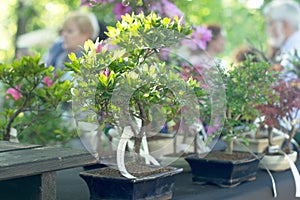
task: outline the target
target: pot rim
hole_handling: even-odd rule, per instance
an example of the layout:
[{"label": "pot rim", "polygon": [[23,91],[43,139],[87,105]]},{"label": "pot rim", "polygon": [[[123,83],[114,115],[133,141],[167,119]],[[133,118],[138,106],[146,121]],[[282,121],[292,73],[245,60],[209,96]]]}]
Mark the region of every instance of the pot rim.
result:
[{"label": "pot rim", "polygon": [[113,179],[123,181],[140,182],[142,181],[156,179],[156,178],[172,176],[181,173],[183,170],[183,168],[178,168],[170,166],[161,166],[159,167],[170,169],[167,171],[145,176],[139,177],[138,177],[131,179],[124,177],[123,177],[102,176],[94,174],[98,171],[108,167],[106,167],[95,169],[89,170],[81,172],[79,174],[82,178],[83,176],[90,177],[97,177],[105,179]]}]

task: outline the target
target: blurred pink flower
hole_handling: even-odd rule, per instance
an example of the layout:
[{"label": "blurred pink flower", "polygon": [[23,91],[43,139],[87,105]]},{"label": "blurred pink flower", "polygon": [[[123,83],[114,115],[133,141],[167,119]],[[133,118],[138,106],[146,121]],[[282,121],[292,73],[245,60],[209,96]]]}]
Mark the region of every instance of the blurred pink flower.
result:
[{"label": "blurred pink flower", "polygon": [[[15,100],[17,100],[22,97],[22,95],[19,91],[19,90],[21,87],[21,85],[19,85],[14,88],[9,88],[6,92],[6,94],[10,94],[14,99]],[[6,96],[6,99],[10,98],[8,97],[10,96]]]},{"label": "blurred pink flower", "polygon": [[125,6],[121,3],[116,3],[114,9],[112,11],[115,15],[116,13],[116,19],[119,20],[121,19],[121,16],[125,14],[130,12],[131,11],[131,7],[129,6]]},{"label": "blurred pink flower", "polygon": [[96,46],[95,50],[97,54],[98,53],[102,52],[102,45],[99,43],[94,44],[96,45]]},{"label": "blurred pink flower", "polygon": [[182,41],[182,44],[185,45],[190,46],[188,47],[192,50],[197,50],[199,47],[201,50],[205,50],[207,45],[207,42],[211,40],[212,38],[212,34],[211,30],[208,29],[204,26],[198,26],[194,31],[192,34],[192,35],[191,39],[186,39]]},{"label": "blurred pink flower", "polygon": [[49,76],[46,76],[43,81],[44,81],[45,84],[49,87],[53,85],[54,83],[50,78]]},{"label": "blurred pink flower", "polygon": [[106,70],[102,73],[107,77],[109,77],[110,73],[110,71],[107,67]]}]

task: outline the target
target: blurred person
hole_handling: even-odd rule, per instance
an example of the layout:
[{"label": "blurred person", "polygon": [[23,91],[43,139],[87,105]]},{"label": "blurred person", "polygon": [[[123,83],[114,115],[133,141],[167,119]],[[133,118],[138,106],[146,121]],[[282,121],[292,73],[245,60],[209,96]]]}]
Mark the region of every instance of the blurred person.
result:
[{"label": "blurred person", "polygon": [[300,7],[299,3],[293,0],[274,0],[266,5],[263,11],[266,18],[266,28],[267,40],[269,51],[269,58],[272,60],[273,64],[279,64],[283,67],[282,76],[289,78],[295,78],[295,67],[291,62],[291,60],[295,54],[295,50],[300,53],[300,30],[299,32],[300,24]]},{"label": "blurred person", "polygon": [[[80,11],[73,11],[67,15],[62,25],[62,28],[60,32],[60,36],[54,44],[50,47],[49,51],[45,54],[43,59],[47,66],[54,66],[54,74],[58,70],[65,70],[65,62],[70,62],[68,55],[73,52],[78,57],[82,56],[84,43],[89,39],[96,40],[100,32],[100,28],[96,17],[93,13]],[[68,125],[71,129],[75,129],[75,122],[73,118],[72,109],[72,104],[69,102],[61,104],[60,109],[62,112],[62,118]],[[72,71],[66,72],[62,78],[62,80],[72,80]]]},{"label": "blurred person", "polygon": [[238,65],[239,64],[247,60],[248,59],[250,59],[251,62],[259,62],[264,60],[261,58],[261,54],[255,49],[248,46],[242,45],[241,45],[234,51],[233,56],[233,62]]},{"label": "blurred person", "polygon": [[[80,57],[82,54],[84,42],[91,38],[94,42],[101,32],[100,29],[99,22],[96,17],[93,13],[84,12],[80,11],[74,11],[67,16],[62,26],[61,35],[55,43],[51,46],[49,50],[46,54],[44,58],[47,66],[54,66],[56,71],[58,69],[63,70],[65,67],[64,63],[69,61],[68,54],[72,52],[76,54],[77,57]],[[66,79],[71,79],[70,75],[67,73]]]},{"label": "blurred person", "polygon": [[21,48],[17,47],[19,48],[16,48],[16,52],[15,57],[16,59],[20,59],[24,56],[34,56],[34,53],[30,51],[30,49],[26,47]]},{"label": "blurred person", "polygon": [[[281,78],[286,81],[290,81],[298,78],[297,73],[297,66],[293,65],[292,60],[295,59],[295,54],[300,52],[300,4],[293,0],[274,0],[267,4],[264,9],[264,14],[266,18],[266,32],[268,41],[268,47],[270,51],[270,57],[273,61],[272,65],[278,64],[282,67]],[[281,121],[280,125],[288,129],[290,128],[285,122]],[[298,124],[297,128],[297,132],[295,138],[299,138],[300,132],[299,133],[300,128]],[[300,119],[300,113],[297,114],[297,119]],[[290,115],[296,115],[293,111]],[[299,144],[300,140],[298,142]]]}]

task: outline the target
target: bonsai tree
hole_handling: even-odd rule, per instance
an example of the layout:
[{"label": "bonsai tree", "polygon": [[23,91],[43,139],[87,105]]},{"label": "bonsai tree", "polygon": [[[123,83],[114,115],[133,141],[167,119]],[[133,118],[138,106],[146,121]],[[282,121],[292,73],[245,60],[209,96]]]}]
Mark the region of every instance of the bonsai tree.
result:
[{"label": "bonsai tree", "polygon": [[252,62],[251,62],[250,58],[239,64],[239,66],[232,66],[232,68],[227,71],[219,68],[225,86],[226,102],[226,109],[223,128],[221,137],[227,142],[227,152],[232,153],[233,149],[233,142],[235,138],[242,138],[247,141],[243,136],[243,133],[255,128],[253,121],[260,116],[260,112],[256,108],[258,105],[265,104],[272,98],[269,94],[271,88],[276,79],[276,77],[272,71],[270,71],[270,64],[264,61],[258,62]]},{"label": "bonsai tree", "polygon": [[[40,60],[40,55],[34,56],[23,56],[20,60],[16,59],[10,64],[0,63],[0,81],[2,85],[2,89],[6,92],[6,99],[1,110],[0,131],[0,138],[6,140],[10,140],[10,134],[13,128],[17,130],[20,134],[25,129],[37,123],[41,123],[42,117],[43,116],[56,112],[57,108],[61,103],[66,102],[69,98],[68,92],[70,89],[71,84],[67,81],[61,81],[60,79],[64,73],[58,70],[56,74],[53,73],[54,67],[46,67]],[[30,120],[25,120],[27,115],[30,115]],[[55,114],[53,118],[59,118],[59,115]]]},{"label": "bonsai tree", "polygon": [[273,90],[279,97],[276,102],[274,99],[266,105],[259,105],[258,109],[264,117],[263,125],[264,124],[268,126],[269,138],[269,145],[272,146],[272,130],[275,128],[281,130],[289,136],[284,148],[285,153],[291,153],[291,141],[294,137],[296,133],[297,127],[300,122],[299,118],[300,104],[300,94],[299,79],[292,79],[288,81],[280,79],[278,83],[273,86]]},{"label": "bonsai tree", "polygon": [[[149,135],[151,128],[156,127],[156,132],[167,121],[169,121],[180,113],[181,117],[187,116],[187,113],[183,114],[181,108],[186,105],[192,106],[192,99],[189,98],[193,96],[193,80],[185,82],[179,75],[174,66],[167,66],[165,62],[160,59],[159,53],[160,49],[176,44],[192,31],[187,25],[183,25],[178,17],[171,18],[162,18],[154,13],[147,14],[147,17],[142,13],[122,16],[122,21],[117,22],[116,27],[108,27],[108,40],[94,43],[87,41],[84,46],[85,52],[83,57],[78,58],[73,54],[68,55],[73,63],[66,64],[74,73],[73,101],[76,106],[74,107],[78,122],[98,123],[96,130],[100,135],[106,127],[113,127],[117,132],[120,139],[117,152],[118,166],[123,175],[127,177],[132,177],[124,167],[124,150],[130,146],[129,138],[134,137],[134,150],[137,156],[140,154],[156,163],[148,154],[147,146],[144,142],[143,148],[140,147]],[[158,129],[154,122],[162,123]],[[140,159],[136,157],[136,161]]]}]

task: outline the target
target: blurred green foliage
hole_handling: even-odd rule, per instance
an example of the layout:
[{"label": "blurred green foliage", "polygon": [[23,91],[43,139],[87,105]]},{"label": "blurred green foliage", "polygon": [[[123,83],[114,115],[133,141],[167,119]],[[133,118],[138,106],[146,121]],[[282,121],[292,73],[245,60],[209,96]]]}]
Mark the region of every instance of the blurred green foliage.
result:
[{"label": "blurred green foliage", "polygon": [[[261,7],[257,9],[250,9],[246,7],[246,0],[173,0],[178,7],[183,11],[188,22],[197,25],[208,23],[217,23],[223,25],[227,33],[227,43],[225,51],[221,56],[228,60],[232,58],[232,52],[240,45],[246,42],[247,38],[264,51],[265,49],[264,18],[261,14]],[[15,55],[14,46],[16,43],[17,25],[17,20],[21,18],[25,24],[23,30],[17,34],[21,34],[48,27],[59,31],[60,26],[64,18],[69,11],[80,8],[80,0],[67,0],[63,1],[57,0],[11,0],[2,3],[2,15],[0,18],[0,34],[3,36],[0,41],[0,61],[10,62]],[[109,25],[113,25],[115,22],[114,14],[111,12],[113,5],[103,7],[99,5],[91,9],[98,17],[102,21]],[[31,51],[45,52],[48,47],[33,47]],[[270,1],[271,0],[264,0],[264,4]],[[82,9],[90,9],[86,7]]]},{"label": "blurred green foliage", "polygon": [[[225,28],[227,35],[227,43],[224,52],[219,56],[230,62],[235,49],[241,45],[246,43],[248,38],[259,50],[266,51],[266,46],[264,28],[264,18],[261,12],[264,5],[257,9],[251,9],[246,7],[245,2],[248,0],[172,0],[185,14],[185,20],[197,26],[201,24],[215,23],[220,24]],[[15,55],[16,38],[20,35],[41,29],[48,28],[58,33],[65,16],[72,10],[81,9],[90,9],[86,7],[80,8],[80,0],[50,0],[11,0],[9,1],[1,0],[0,14],[0,62],[11,63]],[[66,134],[54,128],[63,122],[53,120],[50,124],[31,127],[34,131],[30,134],[26,133],[20,135],[20,140],[36,143],[39,137],[39,142],[44,144],[50,141],[54,143],[59,140],[66,141],[71,137],[73,133]],[[101,21],[108,25],[113,25],[115,22],[114,14],[111,12],[113,5],[103,7],[98,6],[91,9]],[[34,46],[29,48],[30,52],[34,53],[38,52],[43,54],[48,49],[50,44],[47,46]],[[43,38],[33,38],[37,40],[44,40],[49,36],[44,34]],[[48,134],[51,129],[56,131],[54,135]],[[264,4],[271,1],[272,0],[264,0]]]},{"label": "blurred green foliage", "polygon": [[[25,143],[45,145],[63,145],[70,141],[73,138],[77,137],[76,131],[69,128],[70,126],[70,122],[61,117],[61,112],[58,111],[56,112],[47,113],[43,115],[39,114],[39,123],[32,124],[24,129],[18,133],[18,138],[20,142]],[[26,121],[29,122],[34,118],[33,114],[26,114],[21,120],[26,123]]]},{"label": "blurred green foliage", "polygon": [[[36,54],[35,56],[24,56],[20,59],[15,59],[12,64],[0,63],[0,79],[1,85],[0,89],[7,92],[2,97],[4,101],[0,108],[0,134],[2,139],[9,140],[13,127],[21,135],[23,131],[27,132],[21,139],[40,140],[40,143],[44,144],[47,142],[64,142],[64,137],[72,137],[71,130],[66,129],[73,126],[67,122],[71,120],[65,120],[62,116],[67,110],[64,105],[68,105],[71,97],[70,91],[71,85],[70,81],[61,79],[65,74],[65,72],[58,70],[53,73],[54,67],[46,67],[40,60],[40,55]],[[36,134],[37,137],[31,137],[32,134]],[[62,130],[60,132],[56,130]]]}]

